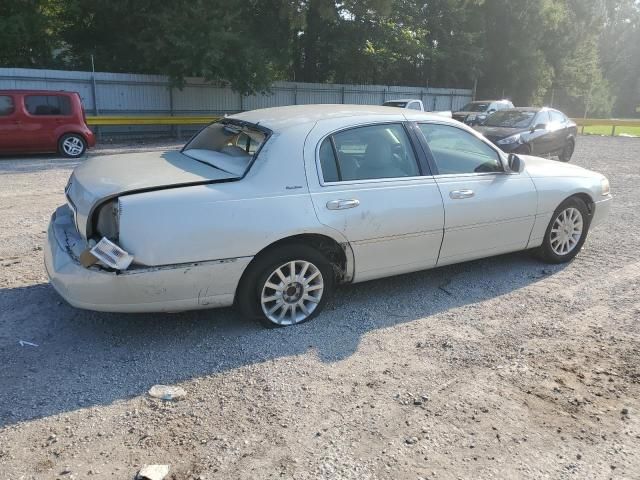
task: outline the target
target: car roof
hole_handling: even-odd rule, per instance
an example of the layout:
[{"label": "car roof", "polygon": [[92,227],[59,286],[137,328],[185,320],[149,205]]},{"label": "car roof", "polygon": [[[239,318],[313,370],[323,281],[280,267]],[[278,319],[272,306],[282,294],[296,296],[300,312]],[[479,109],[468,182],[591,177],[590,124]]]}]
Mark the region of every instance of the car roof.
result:
[{"label": "car roof", "polygon": [[315,123],[322,120],[351,117],[355,120],[364,120],[372,116],[379,117],[384,116],[395,117],[391,120],[397,119],[399,114],[409,121],[428,120],[436,120],[445,123],[456,123],[440,115],[423,112],[376,105],[323,104],[310,105],[284,106],[254,110],[232,115],[228,118],[235,119],[263,126],[274,131],[283,131],[289,128],[305,124]]},{"label": "car roof", "polygon": [[502,99],[500,100],[476,100],[468,103],[474,104],[479,103],[511,103],[511,101],[506,99]]},{"label": "car roof", "polygon": [[396,102],[405,102],[420,101],[419,99],[411,98],[404,98],[402,99],[395,99],[387,100],[383,103]]}]

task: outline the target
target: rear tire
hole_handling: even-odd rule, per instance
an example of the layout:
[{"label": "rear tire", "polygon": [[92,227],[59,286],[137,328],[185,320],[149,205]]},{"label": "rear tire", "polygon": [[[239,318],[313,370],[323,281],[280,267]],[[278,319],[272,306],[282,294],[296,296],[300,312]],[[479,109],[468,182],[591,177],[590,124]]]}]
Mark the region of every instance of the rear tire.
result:
[{"label": "rear tire", "polygon": [[569,162],[574,152],[575,148],[575,144],[574,140],[570,139],[571,140],[568,140],[559,156],[559,160],[563,162]]},{"label": "rear tire", "polygon": [[[267,252],[254,259],[241,279],[236,297],[236,306],[242,315],[248,318],[259,320],[262,324],[270,328],[294,325],[309,321],[320,313],[333,293],[336,281],[334,268],[324,255],[314,248],[300,244],[288,244]],[[292,276],[292,266],[294,271]]]},{"label": "rear tire", "polygon": [[73,133],[66,134],[61,137],[58,143],[58,152],[63,156],[69,158],[79,158],[86,152],[87,144],[85,140],[81,135]]},{"label": "rear tire", "polygon": [[587,237],[591,219],[589,211],[584,201],[577,197],[569,197],[555,211],[547,228],[542,245],[536,251],[537,255],[545,262],[555,264],[570,262],[580,251]]}]

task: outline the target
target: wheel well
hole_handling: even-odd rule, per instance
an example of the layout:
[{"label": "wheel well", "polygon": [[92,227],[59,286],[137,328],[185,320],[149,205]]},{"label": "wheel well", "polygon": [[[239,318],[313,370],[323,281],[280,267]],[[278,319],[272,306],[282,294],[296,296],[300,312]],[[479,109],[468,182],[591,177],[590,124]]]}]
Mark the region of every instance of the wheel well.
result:
[{"label": "wheel well", "polygon": [[311,246],[321,252],[329,261],[334,267],[336,277],[339,281],[345,278],[347,271],[347,257],[344,248],[336,241],[332,238],[321,234],[299,234],[276,241],[263,249],[255,255],[254,260],[275,249],[280,248],[288,244],[302,244]]},{"label": "wheel well", "polygon": [[578,198],[582,200],[586,205],[590,215],[593,214],[593,208],[594,202],[593,200],[588,194],[584,193],[577,193],[567,198]]}]

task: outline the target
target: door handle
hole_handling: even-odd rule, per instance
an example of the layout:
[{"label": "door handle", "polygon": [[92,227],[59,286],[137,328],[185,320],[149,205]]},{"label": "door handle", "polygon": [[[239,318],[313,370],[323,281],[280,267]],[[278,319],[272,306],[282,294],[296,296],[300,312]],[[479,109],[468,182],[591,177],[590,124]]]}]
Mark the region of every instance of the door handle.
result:
[{"label": "door handle", "polygon": [[451,191],[449,195],[451,199],[464,199],[473,197],[475,194],[473,190],[459,190],[455,191]]},{"label": "door handle", "polygon": [[334,200],[327,202],[326,207],[330,210],[340,210],[354,208],[360,205],[360,201],[356,199],[350,199],[346,200]]}]

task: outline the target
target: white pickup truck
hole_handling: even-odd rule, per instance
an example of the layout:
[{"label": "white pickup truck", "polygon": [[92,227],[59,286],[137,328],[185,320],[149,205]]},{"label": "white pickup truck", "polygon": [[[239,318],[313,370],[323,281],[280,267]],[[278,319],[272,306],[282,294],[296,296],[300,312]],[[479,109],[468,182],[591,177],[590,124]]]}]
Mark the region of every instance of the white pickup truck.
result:
[{"label": "white pickup truck", "polygon": [[[423,104],[422,100],[412,99],[397,99],[384,102],[383,106],[393,107],[407,109],[422,111],[426,111]],[[432,111],[431,113],[443,116],[448,118],[452,118],[452,111]]]}]

